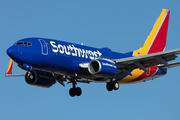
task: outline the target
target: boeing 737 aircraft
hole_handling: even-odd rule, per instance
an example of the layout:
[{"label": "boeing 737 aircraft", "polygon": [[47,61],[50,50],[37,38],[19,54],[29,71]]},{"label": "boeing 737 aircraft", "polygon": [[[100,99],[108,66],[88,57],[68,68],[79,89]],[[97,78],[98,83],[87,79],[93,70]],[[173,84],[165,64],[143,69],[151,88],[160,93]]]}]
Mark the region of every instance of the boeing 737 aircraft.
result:
[{"label": "boeing 737 aircraft", "polygon": [[[61,41],[51,39],[39,38],[28,38],[17,41],[14,45],[7,49],[7,53],[11,59],[8,69],[5,76],[25,76],[25,80],[28,84],[41,87],[50,87],[57,82],[64,86],[65,86],[64,82],[72,83],[72,87],[69,91],[70,96],[80,96],[82,92],[81,88],[76,86],[78,82],[87,83],[93,82],[106,83],[106,87],[108,91],[117,90],[119,89],[119,84],[125,84],[141,82],[157,78],[166,74],[167,72],[167,68],[175,67],[180,65],[180,62],[168,63],[170,61],[175,59],[177,54],[180,54],[180,48],[166,51],[165,50],[169,19],[170,11],[166,9],[163,9],[159,17],[154,25],[152,30],[146,40],[144,44],[140,49],[125,53],[121,53],[115,52],[108,48],[95,48],[77,44]],[[17,63],[20,68],[26,71],[26,74],[12,74],[12,69],[13,61]]]}]

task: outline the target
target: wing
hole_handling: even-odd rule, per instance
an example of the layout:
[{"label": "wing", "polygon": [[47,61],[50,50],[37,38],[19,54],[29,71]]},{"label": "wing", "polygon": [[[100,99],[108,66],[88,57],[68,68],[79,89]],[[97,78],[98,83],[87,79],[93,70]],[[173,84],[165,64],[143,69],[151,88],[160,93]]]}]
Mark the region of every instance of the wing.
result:
[{"label": "wing", "polygon": [[[164,68],[167,67],[165,68],[172,67],[166,62],[173,60],[178,56],[175,55],[180,54],[180,48],[178,49],[170,50],[163,52],[161,52],[150,54],[140,56],[124,58],[122,59],[115,59],[114,61],[118,67],[120,71],[120,72],[116,77],[116,79],[128,74],[131,75],[131,74],[130,70],[131,71],[137,68],[141,69],[148,73],[148,72],[147,68],[155,65],[163,64],[163,66],[160,66]],[[180,64],[176,64],[176,66],[178,65]]]}]

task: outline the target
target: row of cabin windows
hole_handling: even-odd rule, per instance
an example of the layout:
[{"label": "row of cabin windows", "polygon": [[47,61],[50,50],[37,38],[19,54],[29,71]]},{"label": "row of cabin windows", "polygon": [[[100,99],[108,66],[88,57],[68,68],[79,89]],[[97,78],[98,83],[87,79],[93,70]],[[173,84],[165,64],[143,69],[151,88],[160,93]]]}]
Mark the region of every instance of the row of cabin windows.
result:
[{"label": "row of cabin windows", "polygon": [[[97,57],[95,58],[105,59],[103,58],[107,59],[114,60],[114,59],[108,57],[100,56],[100,57],[97,55],[95,56],[91,54],[85,53],[82,52],[81,54],[86,56]],[[70,50],[64,49],[66,50],[63,49],[64,48],[59,48],[54,47],[52,48],[50,45],[50,49],[53,49],[57,50],[58,49],[59,51],[62,50],[60,51],[65,50],[63,51],[67,50],[66,51],[66,52],[75,53],[76,53],[73,49],[72,51]],[[78,55],[78,50],[77,53]]]}]

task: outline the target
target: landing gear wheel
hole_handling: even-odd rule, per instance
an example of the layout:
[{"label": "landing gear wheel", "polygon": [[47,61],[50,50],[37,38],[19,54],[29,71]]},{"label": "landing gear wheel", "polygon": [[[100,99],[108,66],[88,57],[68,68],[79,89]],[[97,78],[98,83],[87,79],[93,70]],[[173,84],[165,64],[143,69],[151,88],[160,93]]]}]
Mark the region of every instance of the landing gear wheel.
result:
[{"label": "landing gear wheel", "polygon": [[72,87],[69,91],[70,96],[73,97],[77,95],[78,96],[80,96],[82,93],[82,91],[80,87],[76,87],[77,83],[76,84],[76,79],[70,79],[70,82],[68,83],[72,83]]},{"label": "landing gear wheel", "polygon": [[116,82],[114,82],[112,86],[114,90],[118,90],[119,88],[119,84]]},{"label": "landing gear wheel", "polygon": [[112,82],[111,84],[110,82],[106,84],[106,87],[108,91],[112,91],[113,89]]},{"label": "landing gear wheel", "polygon": [[114,90],[118,90],[119,88],[119,84],[116,82],[110,82],[106,84],[106,87],[108,91],[112,91],[114,88]]},{"label": "landing gear wheel", "polygon": [[76,95],[75,92],[76,89],[75,88],[71,88],[69,91],[70,96],[73,97]]},{"label": "landing gear wheel", "polygon": [[76,87],[78,88],[75,88],[75,92],[77,96],[80,96],[82,93],[82,91],[80,87]]}]

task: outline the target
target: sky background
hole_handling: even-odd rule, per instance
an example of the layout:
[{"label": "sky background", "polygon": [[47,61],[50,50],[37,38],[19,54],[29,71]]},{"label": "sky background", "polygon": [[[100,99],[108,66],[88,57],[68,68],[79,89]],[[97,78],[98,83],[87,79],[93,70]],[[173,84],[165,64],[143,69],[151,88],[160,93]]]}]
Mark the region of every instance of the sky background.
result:
[{"label": "sky background", "polygon": [[[57,83],[50,88],[43,88],[27,85],[23,77],[4,77],[10,59],[6,53],[7,48],[14,44],[18,40],[29,37],[39,37],[56,39],[86,45],[99,48],[108,47],[114,51],[121,52],[128,52],[138,49],[142,46],[154,24],[160,13],[163,8],[169,9],[171,11],[169,25],[166,50],[180,48],[180,0],[123,0],[91,0],[87,1],[83,0],[28,0],[0,0],[0,36],[1,42],[0,53],[1,57],[0,78],[0,120],[7,120],[68,120],[72,119],[77,120],[108,120],[112,119],[131,120],[180,120],[180,80],[179,76],[180,72],[180,67],[173,68],[169,69],[167,75],[153,80],[141,83],[125,85],[120,85],[120,90],[110,92],[106,90],[106,83],[77,84],[82,88],[83,92],[81,96],[73,98],[69,96],[69,90],[72,85],[67,83],[65,88]],[[25,73],[25,71],[21,70],[14,63],[13,73]],[[180,58],[179,58],[174,61],[180,61]]]}]

